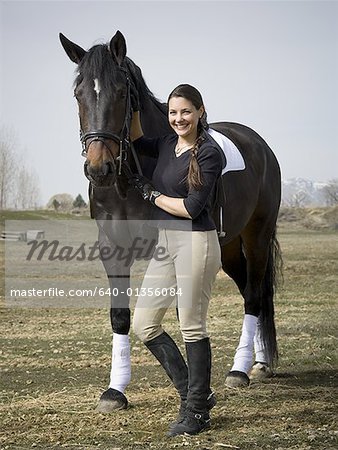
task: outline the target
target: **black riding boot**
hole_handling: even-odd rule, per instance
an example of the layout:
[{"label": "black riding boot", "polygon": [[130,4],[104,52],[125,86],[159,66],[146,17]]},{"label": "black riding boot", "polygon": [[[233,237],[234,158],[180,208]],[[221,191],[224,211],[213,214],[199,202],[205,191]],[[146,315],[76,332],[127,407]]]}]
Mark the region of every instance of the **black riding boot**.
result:
[{"label": "black riding boot", "polygon": [[[186,413],[188,386],[188,368],[182,355],[176,344],[165,331],[161,335],[145,343],[147,347],[160,363],[173,383],[179,394],[181,399],[181,403],[177,419],[171,426],[173,427],[184,419]],[[216,397],[209,387],[207,402],[207,409],[210,410],[216,405]]]},{"label": "black riding boot", "polygon": [[208,404],[208,400],[210,393],[211,361],[211,351],[209,337],[195,342],[187,342],[186,347],[189,376],[189,382],[187,398],[187,402],[185,416],[181,421],[172,426],[168,434],[169,436],[173,436],[185,434],[193,435],[210,428],[210,420]]},{"label": "black riding boot", "polygon": [[187,398],[188,374],[188,369],[185,361],[181,353],[176,344],[165,331],[161,335],[145,343],[147,347],[160,363],[173,383],[179,394],[181,399],[181,405],[185,405]]}]

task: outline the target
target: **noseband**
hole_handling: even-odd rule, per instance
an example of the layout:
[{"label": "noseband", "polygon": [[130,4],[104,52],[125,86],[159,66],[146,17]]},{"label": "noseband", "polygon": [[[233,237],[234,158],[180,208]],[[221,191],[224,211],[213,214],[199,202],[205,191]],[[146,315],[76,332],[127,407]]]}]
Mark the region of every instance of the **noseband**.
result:
[{"label": "noseband", "polygon": [[[95,141],[101,142],[110,150],[105,141],[106,140],[111,140],[115,142],[119,145],[119,155],[115,160],[112,154],[113,162],[116,170],[116,160],[119,164],[118,175],[121,175],[122,171],[122,163],[127,160],[128,152],[132,147],[130,140],[130,124],[132,111],[131,110],[131,98],[130,79],[127,70],[123,68],[119,69],[125,74],[127,83],[127,90],[126,111],[123,126],[120,135],[104,130],[94,130],[86,132],[80,131],[80,140],[82,144],[82,156],[87,157],[88,149],[91,143]],[[137,157],[135,161],[139,171],[139,166]],[[134,151],[133,152],[134,160],[136,155]]]}]

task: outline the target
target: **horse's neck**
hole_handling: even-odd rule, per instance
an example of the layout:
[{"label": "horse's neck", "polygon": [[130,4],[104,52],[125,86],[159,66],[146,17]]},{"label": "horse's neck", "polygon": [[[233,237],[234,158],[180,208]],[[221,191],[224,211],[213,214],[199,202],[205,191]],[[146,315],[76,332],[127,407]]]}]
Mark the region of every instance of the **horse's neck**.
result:
[{"label": "horse's neck", "polygon": [[145,102],[141,111],[141,118],[142,128],[145,136],[150,137],[159,137],[168,134],[172,133],[173,131],[169,125],[167,117],[161,109],[159,104],[154,100],[149,98]]}]

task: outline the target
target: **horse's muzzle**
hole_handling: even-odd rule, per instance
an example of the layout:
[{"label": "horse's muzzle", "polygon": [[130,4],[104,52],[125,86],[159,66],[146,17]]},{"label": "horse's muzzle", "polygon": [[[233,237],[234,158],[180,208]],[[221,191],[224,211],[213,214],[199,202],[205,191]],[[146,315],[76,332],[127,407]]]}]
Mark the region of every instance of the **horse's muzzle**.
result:
[{"label": "horse's muzzle", "polygon": [[114,163],[110,161],[103,162],[101,166],[97,167],[92,167],[88,160],[84,164],[84,172],[87,179],[96,187],[111,187],[115,184],[116,180],[116,169]]}]

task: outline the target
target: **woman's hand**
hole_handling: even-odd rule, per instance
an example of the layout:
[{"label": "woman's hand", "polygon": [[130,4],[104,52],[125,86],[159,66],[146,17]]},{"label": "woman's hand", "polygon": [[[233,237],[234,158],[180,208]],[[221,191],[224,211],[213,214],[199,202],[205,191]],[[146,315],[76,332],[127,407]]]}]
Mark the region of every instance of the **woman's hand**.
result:
[{"label": "woman's hand", "polygon": [[130,184],[136,189],[140,192],[144,200],[147,200],[154,204],[155,204],[155,202],[156,198],[163,194],[156,190],[149,180],[145,177],[137,175],[134,175],[133,177],[129,179],[129,184]]},{"label": "woman's hand", "polygon": [[129,184],[131,184],[134,188],[140,192],[144,200],[150,201],[153,204],[167,212],[173,215],[186,218],[191,219],[191,217],[186,209],[182,198],[177,198],[169,197],[163,194],[156,190],[152,184],[145,176],[135,175],[129,179]]}]

